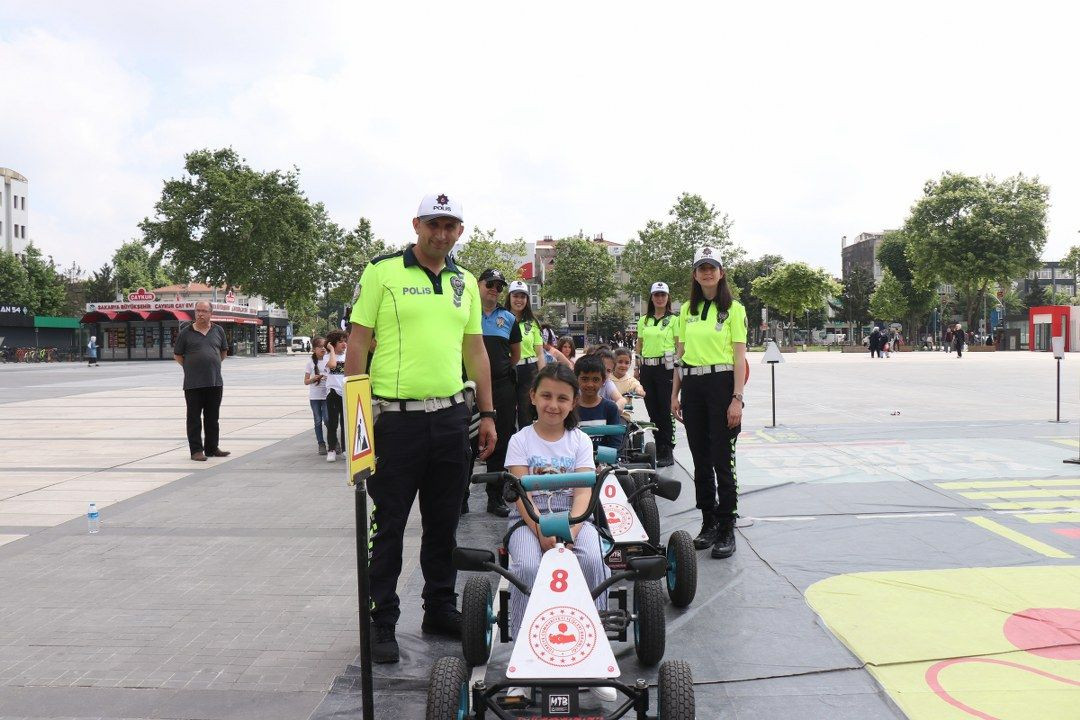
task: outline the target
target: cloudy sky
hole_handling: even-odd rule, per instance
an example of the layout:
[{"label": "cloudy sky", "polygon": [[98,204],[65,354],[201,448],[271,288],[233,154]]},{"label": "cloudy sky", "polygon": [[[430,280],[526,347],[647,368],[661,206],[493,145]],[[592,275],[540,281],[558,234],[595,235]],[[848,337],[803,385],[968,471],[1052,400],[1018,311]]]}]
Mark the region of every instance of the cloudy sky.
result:
[{"label": "cloudy sky", "polygon": [[300,167],[303,190],[346,226],[369,216],[378,234],[396,243],[407,239],[418,199],[426,191],[446,192],[463,199],[467,224],[496,229],[503,239],[588,232],[625,242],[650,219],[662,219],[680,192],[698,193],[734,219],[734,238],[752,255],[774,252],[840,272],[840,237],[899,226],[926,181],[949,169],[974,174],[1037,175],[1052,188],[1047,259],[1057,259],[1080,238],[1076,12],[1050,2],[757,3],[511,2],[165,2],[95,1],[0,4],[0,163],[29,177],[30,238],[60,263],[96,268],[123,242],[138,235],[137,222],[151,212],[165,178],[179,176],[185,151],[230,145],[258,169]]}]

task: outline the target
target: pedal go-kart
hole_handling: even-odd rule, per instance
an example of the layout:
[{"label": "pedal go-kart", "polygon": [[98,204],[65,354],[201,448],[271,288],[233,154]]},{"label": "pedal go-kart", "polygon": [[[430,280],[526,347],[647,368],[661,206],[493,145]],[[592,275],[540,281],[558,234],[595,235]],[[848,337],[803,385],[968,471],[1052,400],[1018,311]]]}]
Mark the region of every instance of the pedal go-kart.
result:
[{"label": "pedal go-kart", "polygon": [[[680,608],[688,607],[696,595],[697,571],[697,555],[691,535],[682,529],[672,533],[666,545],[660,542],[660,522],[656,496],[673,502],[680,496],[681,485],[678,481],[660,478],[656,470],[629,465],[618,465],[615,449],[599,445],[595,451],[596,463],[610,465],[613,472],[604,479],[595,523],[604,542],[605,563],[613,570],[625,569],[628,558],[647,556],[666,556],[668,564],[666,579],[668,594],[673,605]],[[620,425],[582,426],[584,432],[595,440],[605,436],[617,436],[626,429]]]},{"label": "pedal go-kart", "polygon": [[[657,465],[656,445],[654,441],[646,439],[645,430],[655,431],[655,425],[650,422],[642,422],[624,417],[626,424],[626,436],[623,445],[619,451],[619,460],[625,463],[636,464],[646,464],[655,469]],[[634,408],[634,401],[642,397],[629,392],[622,395],[627,401],[623,408],[623,412],[630,413]]]},{"label": "pedal go-kart", "polygon": [[[427,720],[482,720],[489,716],[503,720],[514,718],[586,718],[612,720],[629,716],[641,720],[692,720],[695,716],[693,680],[688,662],[668,660],[659,667],[656,714],[650,714],[650,691],[647,681],[640,679],[631,684],[618,681],[621,673],[608,640],[625,638],[627,625],[634,623],[639,659],[645,642],[654,654],[659,640],[659,655],[651,660],[658,663],[663,654],[664,614],[657,581],[668,574],[667,562],[663,556],[634,557],[597,587],[589,588],[575,556],[564,544],[572,540],[571,527],[594,514],[601,486],[613,469],[605,467],[599,474],[591,472],[525,476],[519,480],[508,473],[489,473],[474,476],[474,482],[502,482],[507,502],[523,498],[526,512],[545,535],[559,539],[555,547],[544,553],[532,588],[527,587],[507,569],[508,558],[502,548],[499,561],[490,550],[457,547],[452,555],[455,568],[467,571],[496,573],[530,597],[506,672],[506,680],[493,683],[470,682],[469,667],[487,664],[494,638],[493,626],[498,624],[501,642],[509,642],[509,592],[500,592],[499,612],[495,613],[493,595],[487,577],[475,576],[468,579],[462,601],[462,641],[464,658],[444,657],[437,660],[428,684]],[[591,487],[590,506],[579,516],[571,517],[568,511],[539,515],[526,492]],[[581,715],[578,699],[580,690],[593,687],[614,688],[619,705],[606,715],[591,710]],[[625,610],[625,589],[611,590],[616,584],[633,580],[636,612]],[[603,592],[620,607],[600,613],[593,602]],[[503,694],[511,687],[525,688],[526,696]]]}]

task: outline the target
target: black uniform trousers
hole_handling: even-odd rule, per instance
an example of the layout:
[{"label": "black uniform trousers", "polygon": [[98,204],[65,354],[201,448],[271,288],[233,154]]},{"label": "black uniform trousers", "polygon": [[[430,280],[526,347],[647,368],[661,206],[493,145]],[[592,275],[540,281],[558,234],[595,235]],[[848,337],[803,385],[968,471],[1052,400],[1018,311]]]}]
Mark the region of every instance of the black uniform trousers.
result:
[{"label": "black uniform trousers", "polygon": [[[215,386],[189,389],[184,389],[186,406],[186,430],[191,454],[206,451],[215,451],[219,449],[219,415],[223,394],[223,386]],[[205,425],[205,445],[202,436]]]},{"label": "black uniform trousers", "polygon": [[742,425],[732,429],[727,428],[727,410],[732,400],[734,385],[734,372],[726,371],[703,375],[682,377],[681,386],[681,404],[688,443],[694,462],[694,478],[696,490],[696,507],[704,511],[713,511],[720,520],[730,518],[737,512],[737,480],[735,454],[736,442]]},{"label": "black uniform trousers", "polygon": [[516,382],[517,428],[519,430],[529,426],[537,417],[530,396],[532,385],[538,371],[538,366],[535,362],[516,366],[517,378]]},{"label": "black uniform trousers", "polygon": [[425,582],[422,594],[425,609],[437,611],[456,605],[456,572],[451,562],[462,496],[461,479],[465,473],[468,454],[468,409],[464,403],[434,412],[381,412],[375,423],[376,472],[366,485],[372,501],[369,552],[372,620],[375,624],[396,625],[400,615],[399,600],[396,589],[402,566],[403,534],[414,499],[419,495],[422,531],[420,563]]},{"label": "black uniform trousers", "polygon": [[673,370],[668,370],[662,365],[651,366],[643,365],[640,369],[639,380],[646,394],[644,401],[650,420],[656,427],[654,437],[659,457],[669,453],[675,444],[674,425],[670,404],[673,382]]},{"label": "black uniform trousers", "polygon": [[[505,460],[510,438],[515,433],[517,402],[516,388],[513,373],[492,379],[493,406],[496,413],[495,427],[498,440],[493,451],[486,461],[486,472],[499,472],[505,470]],[[502,485],[489,484],[485,486],[488,499],[493,502],[498,501],[502,495]],[[472,459],[478,456],[478,438],[474,438],[471,443]],[[465,498],[469,496],[469,477],[466,477]]]}]

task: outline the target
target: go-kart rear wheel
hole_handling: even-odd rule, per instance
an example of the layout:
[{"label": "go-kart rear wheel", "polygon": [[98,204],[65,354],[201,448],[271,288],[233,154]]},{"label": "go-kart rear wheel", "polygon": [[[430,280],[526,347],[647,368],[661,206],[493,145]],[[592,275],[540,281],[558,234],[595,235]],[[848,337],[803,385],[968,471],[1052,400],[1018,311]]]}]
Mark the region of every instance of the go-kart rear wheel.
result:
[{"label": "go-kart rear wheel", "polygon": [[665,602],[659,581],[635,581],[633,588],[633,610],[636,617],[634,624],[634,638],[636,655],[642,664],[648,666],[654,665],[662,660],[665,650],[666,625],[664,609]]},{"label": "go-kart rear wheel", "polygon": [[669,660],[660,666],[658,676],[658,720],[695,720],[695,701],[691,667],[687,662],[679,660]]},{"label": "go-kart rear wheel", "polygon": [[469,670],[463,659],[455,657],[442,657],[435,663],[429,681],[425,720],[462,720],[469,717]]},{"label": "go-kart rear wheel", "polygon": [[646,462],[650,462],[654,470],[657,466],[657,454],[655,442],[650,441],[644,445],[644,454],[649,458]]},{"label": "go-kart rear wheel", "polygon": [[642,493],[634,504],[634,508],[648,537],[649,543],[655,545],[659,544],[660,536],[660,524],[659,513],[655,497],[651,491]]},{"label": "go-kart rear wheel", "polygon": [[486,664],[490,655],[493,638],[493,623],[496,619],[493,610],[493,594],[487,578],[478,575],[469,578],[464,589],[462,601],[462,647],[464,659],[468,665],[473,667]]},{"label": "go-kart rear wheel", "polygon": [[675,607],[682,608],[688,607],[696,596],[697,573],[697,556],[692,539],[686,531],[680,530],[673,533],[669,538],[667,548],[668,572],[666,580],[668,593],[671,602]]}]

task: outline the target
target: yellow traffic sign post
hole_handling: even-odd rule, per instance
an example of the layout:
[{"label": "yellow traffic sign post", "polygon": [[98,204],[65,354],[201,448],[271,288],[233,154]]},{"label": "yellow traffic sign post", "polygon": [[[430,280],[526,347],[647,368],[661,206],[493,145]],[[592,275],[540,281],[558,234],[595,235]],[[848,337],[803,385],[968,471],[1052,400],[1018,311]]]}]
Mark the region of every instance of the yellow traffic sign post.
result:
[{"label": "yellow traffic sign post", "polygon": [[375,471],[375,457],[370,379],[367,374],[346,377],[345,383],[345,419],[347,434],[345,449],[348,469],[348,483],[354,487],[358,586],[359,624],[361,648],[360,659],[363,720],[374,720],[371,647],[370,640],[370,590],[368,570],[370,542],[369,538],[368,511],[366,484]]}]

